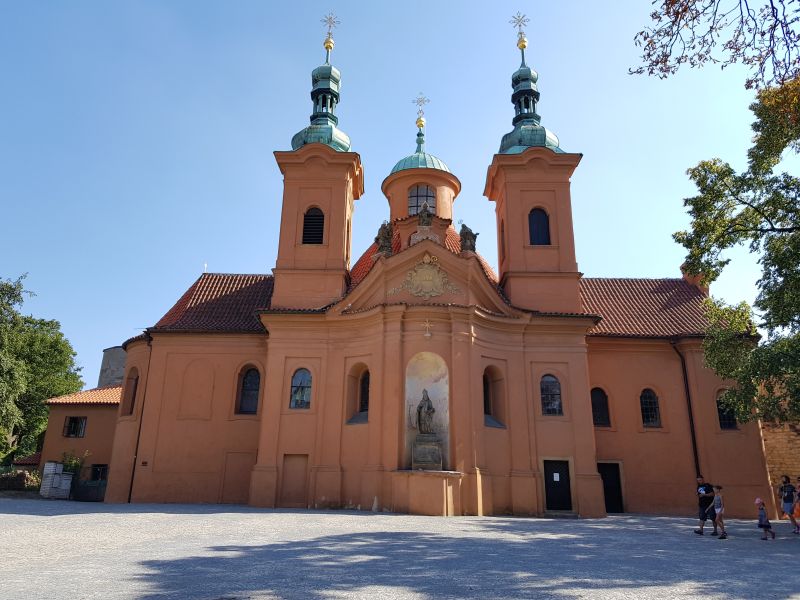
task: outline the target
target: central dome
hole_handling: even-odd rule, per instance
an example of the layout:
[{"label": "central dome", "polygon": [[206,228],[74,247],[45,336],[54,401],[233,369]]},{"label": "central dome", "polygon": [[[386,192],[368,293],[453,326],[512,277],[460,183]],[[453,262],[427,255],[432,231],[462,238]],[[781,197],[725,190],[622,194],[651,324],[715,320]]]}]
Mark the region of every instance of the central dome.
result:
[{"label": "central dome", "polygon": [[435,156],[424,152],[416,152],[398,161],[392,169],[390,175],[399,171],[411,169],[422,168],[436,169],[450,173],[451,171],[444,162]]}]

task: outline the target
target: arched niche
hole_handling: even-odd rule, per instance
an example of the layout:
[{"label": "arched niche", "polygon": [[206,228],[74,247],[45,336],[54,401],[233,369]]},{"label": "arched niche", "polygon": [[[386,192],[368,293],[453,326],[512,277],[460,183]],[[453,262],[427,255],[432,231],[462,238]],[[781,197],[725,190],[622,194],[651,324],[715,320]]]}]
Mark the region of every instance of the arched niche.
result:
[{"label": "arched niche", "polygon": [[437,354],[430,352],[421,352],[414,355],[409,361],[406,368],[405,387],[405,413],[406,427],[404,461],[405,468],[411,468],[411,452],[414,441],[418,432],[417,427],[416,409],[422,398],[423,390],[426,390],[435,410],[433,417],[433,428],[442,445],[443,470],[449,469],[449,373],[447,365],[443,358]]}]

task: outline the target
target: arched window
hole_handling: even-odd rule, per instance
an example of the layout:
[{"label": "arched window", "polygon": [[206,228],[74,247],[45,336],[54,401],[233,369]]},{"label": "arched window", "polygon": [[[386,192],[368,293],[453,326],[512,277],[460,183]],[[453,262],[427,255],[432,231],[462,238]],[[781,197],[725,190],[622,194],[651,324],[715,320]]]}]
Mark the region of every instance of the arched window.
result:
[{"label": "arched window", "polygon": [[302,244],[322,244],[324,231],[324,213],[318,208],[312,207],[304,214]]},{"label": "arched window", "polygon": [[491,381],[487,372],[485,371],[483,375],[483,401],[484,415],[492,416],[492,409],[491,386]]},{"label": "arched window", "polygon": [[500,245],[499,252],[501,262],[505,257],[505,236],[504,223],[502,220],[500,223]]},{"label": "arched window", "polygon": [[495,366],[488,366],[484,371],[482,379],[483,395],[484,425],[492,427],[505,428],[505,418],[506,420],[504,398],[504,380],[503,371],[499,368]]},{"label": "arched window", "polygon": [[563,415],[560,381],[553,375],[547,374],[541,378],[540,386],[542,406],[542,415]]},{"label": "arched window", "polygon": [[311,373],[306,369],[302,368],[295,371],[292,377],[291,384],[290,404],[288,408],[297,409],[309,409],[311,402],[311,388],[312,380]]},{"label": "arched window", "polygon": [[121,415],[132,415],[134,411],[139,378],[138,369],[134,367],[130,369],[126,378],[122,402],[122,406]]},{"label": "arched window", "polygon": [[369,409],[369,396],[370,378],[370,374],[367,369],[361,376],[359,382],[359,398],[358,409],[360,413],[366,413]]},{"label": "arched window", "polygon": [[428,204],[428,209],[432,214],[437,214],[435,193],[432,187],[425,185],[417,185],[410,188],[408,194],[408,215],[416,215],[421,211],[424,204]]},{"label": "arched window", "polygon": [[540,208],[536,208],[531,210],[528,216],[529,232],[530,245],[551,245],[550,237],[549,218],[546,212]]},{"label": "arched window", "polygon": [[734,430],[738,429],[738,424],[734,412],[730,407],[726,406],[722,403],[722,396],[724,392],[720,392],[718,395],[716,400],[718,417],[720,429],[727,430]]},{"label": "arched window", "polygon": [[590,393],[591,397],[591,402],[594,426],[599,427],[611,427],[608,401],[608,397],[605,391],[600,388],[593,388]]},{"label": "arched window", "polygon": [[654,391],[648,388],[643,390],[640,396],[640,403],[643,427],[648,427],[659,428],[662,426],[661,422],[659,404],[658,398]]},{"label": "arched window", "polygon": [[255,367],[245,367],[241,372],[239,377],[238,394],[236,406],[236,414],[256,414],[258,409],[258,402],[260,386],[260,373]]}]

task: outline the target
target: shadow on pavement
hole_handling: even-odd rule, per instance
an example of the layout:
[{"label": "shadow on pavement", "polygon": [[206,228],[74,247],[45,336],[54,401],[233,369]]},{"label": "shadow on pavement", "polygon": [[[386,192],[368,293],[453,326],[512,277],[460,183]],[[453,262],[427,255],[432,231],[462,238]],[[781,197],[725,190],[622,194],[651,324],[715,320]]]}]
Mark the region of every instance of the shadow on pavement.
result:
[{"label": "shadow on pavement", "polygon": [[[136,578],[151,591],[142,598],[182,597],[224,599],[270,596],[284,598],[389,597],[393,594],[442,598],[555,598],[618,595],[643,598],[671,598],[684,595],[737,599],[784,597],[797,590],[797,579],[790,583],[799,547],[787,539],[781,545],[759,542],[755,526],[742,531],[734,558],[732,541],[686,536],[688,530],[675,519],[644,518],[642,523],[635,517],[614,517],[600,521],[562,521],[491,518],[465,521],[455,536],[422,532],[384,532],[318,536],[307,540],[259,545],[227,545],[203,549],[204,556],[142,562],[145,572]],[[743,577],[739,560],[747,554],[747,572],[758,577]],[[787,569],[776,572],[776,564],[785,564]],[[742,549],[743,544],[760,552]]]}]

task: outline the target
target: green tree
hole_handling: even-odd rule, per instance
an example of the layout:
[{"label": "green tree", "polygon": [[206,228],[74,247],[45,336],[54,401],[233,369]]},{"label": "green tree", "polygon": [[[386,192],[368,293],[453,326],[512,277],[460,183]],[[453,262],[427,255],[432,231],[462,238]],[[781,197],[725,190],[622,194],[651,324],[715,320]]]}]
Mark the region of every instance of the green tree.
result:
[{"label": "green tree", "polygon": [[[775,174],[774,170],[787,148],[797,151],[800,140],[800,80],[794,80],[779,87],[762,89],[751,108],[757,118],[753,126],[756,136],[749,153],[749,167],[744,173],[737,173],[729,164],[718,159],[703,161],[687,172],[700,194],[684,201],[692,220],[690,230],[676,233],[674,238],[687,249],[686,269],[693,273],[702,273],[708,283],[717,278],[730,260],[723,258],[724,250],[743,244],[759,255],[762,274],[758,282],[757,317],[746,303],[731,307],[711,300],[707,304],[710,325],[705,343],[706,361],[720,376],[736,383],[724,396],[724,401],[735,410],[738,419],[800,420],[800,179],[786,173]],[[757,344],[755,322],[766,332],[766,337]]]},{"label": "green tree", "polygon": [[[746,303],[733,306],[708,299],[707,316],[710,324],[704,344],[707,364],[722,377],[735,382],[723,399],[742,421],[753,419],[800,420],[800,206],[800,180],[787,173],[774,173],[785,151],[800,152],[800,0],[655,0],[650,25],[635,35],[635,41],[642,49],[642,64],[629,72],[666,78],[683,66],[697,67],[718,63],[722,68],[738,62],[750,70],[744,85],[759,91],[753,104],[755,140],[748,154],[748,168],[740,174],[721,159],[704,160],[687,172],[700,193],[683,201],[691,217],[690,230],[676,233],[673,237],[687,249],[686,267],[689,272],[702,274],[708,284],[716,279],[728,263],[723,253],[734,246],[745,245],[760,256],[762,270],[754,312]],[[767,334],[763,339],[758,336],[755,323]]]},{"label": "green tree", "polygon": [[630,70],[631,73],[653,75],[663,78],[673,74],[683,65],[695,67],[707,64],[718,64],[723,68],[735,63],[740,63],[750,68],[750,74],[746,81],[746,88],[779,86],[800,76],[800,33],[797,28],[800,21],[800,2],[796,0],[768,0],[759,2],[750,0],[662,0],[652,3],[658,6],[650,13],[651,25],[635,35],[635,43],[642,48],[642,65]]},{"label": "green tree", "polygon": [[75,352],[60,330],[60,324],[53,320],[38,319],[20,312],[26,293],[22,276],[15,280],[0,280],[0,456],[26,455],[35,451],[37,437],[47,426],[48,409],[45,401],[49,398],[78,391],[83,386],[75,360]]}]

